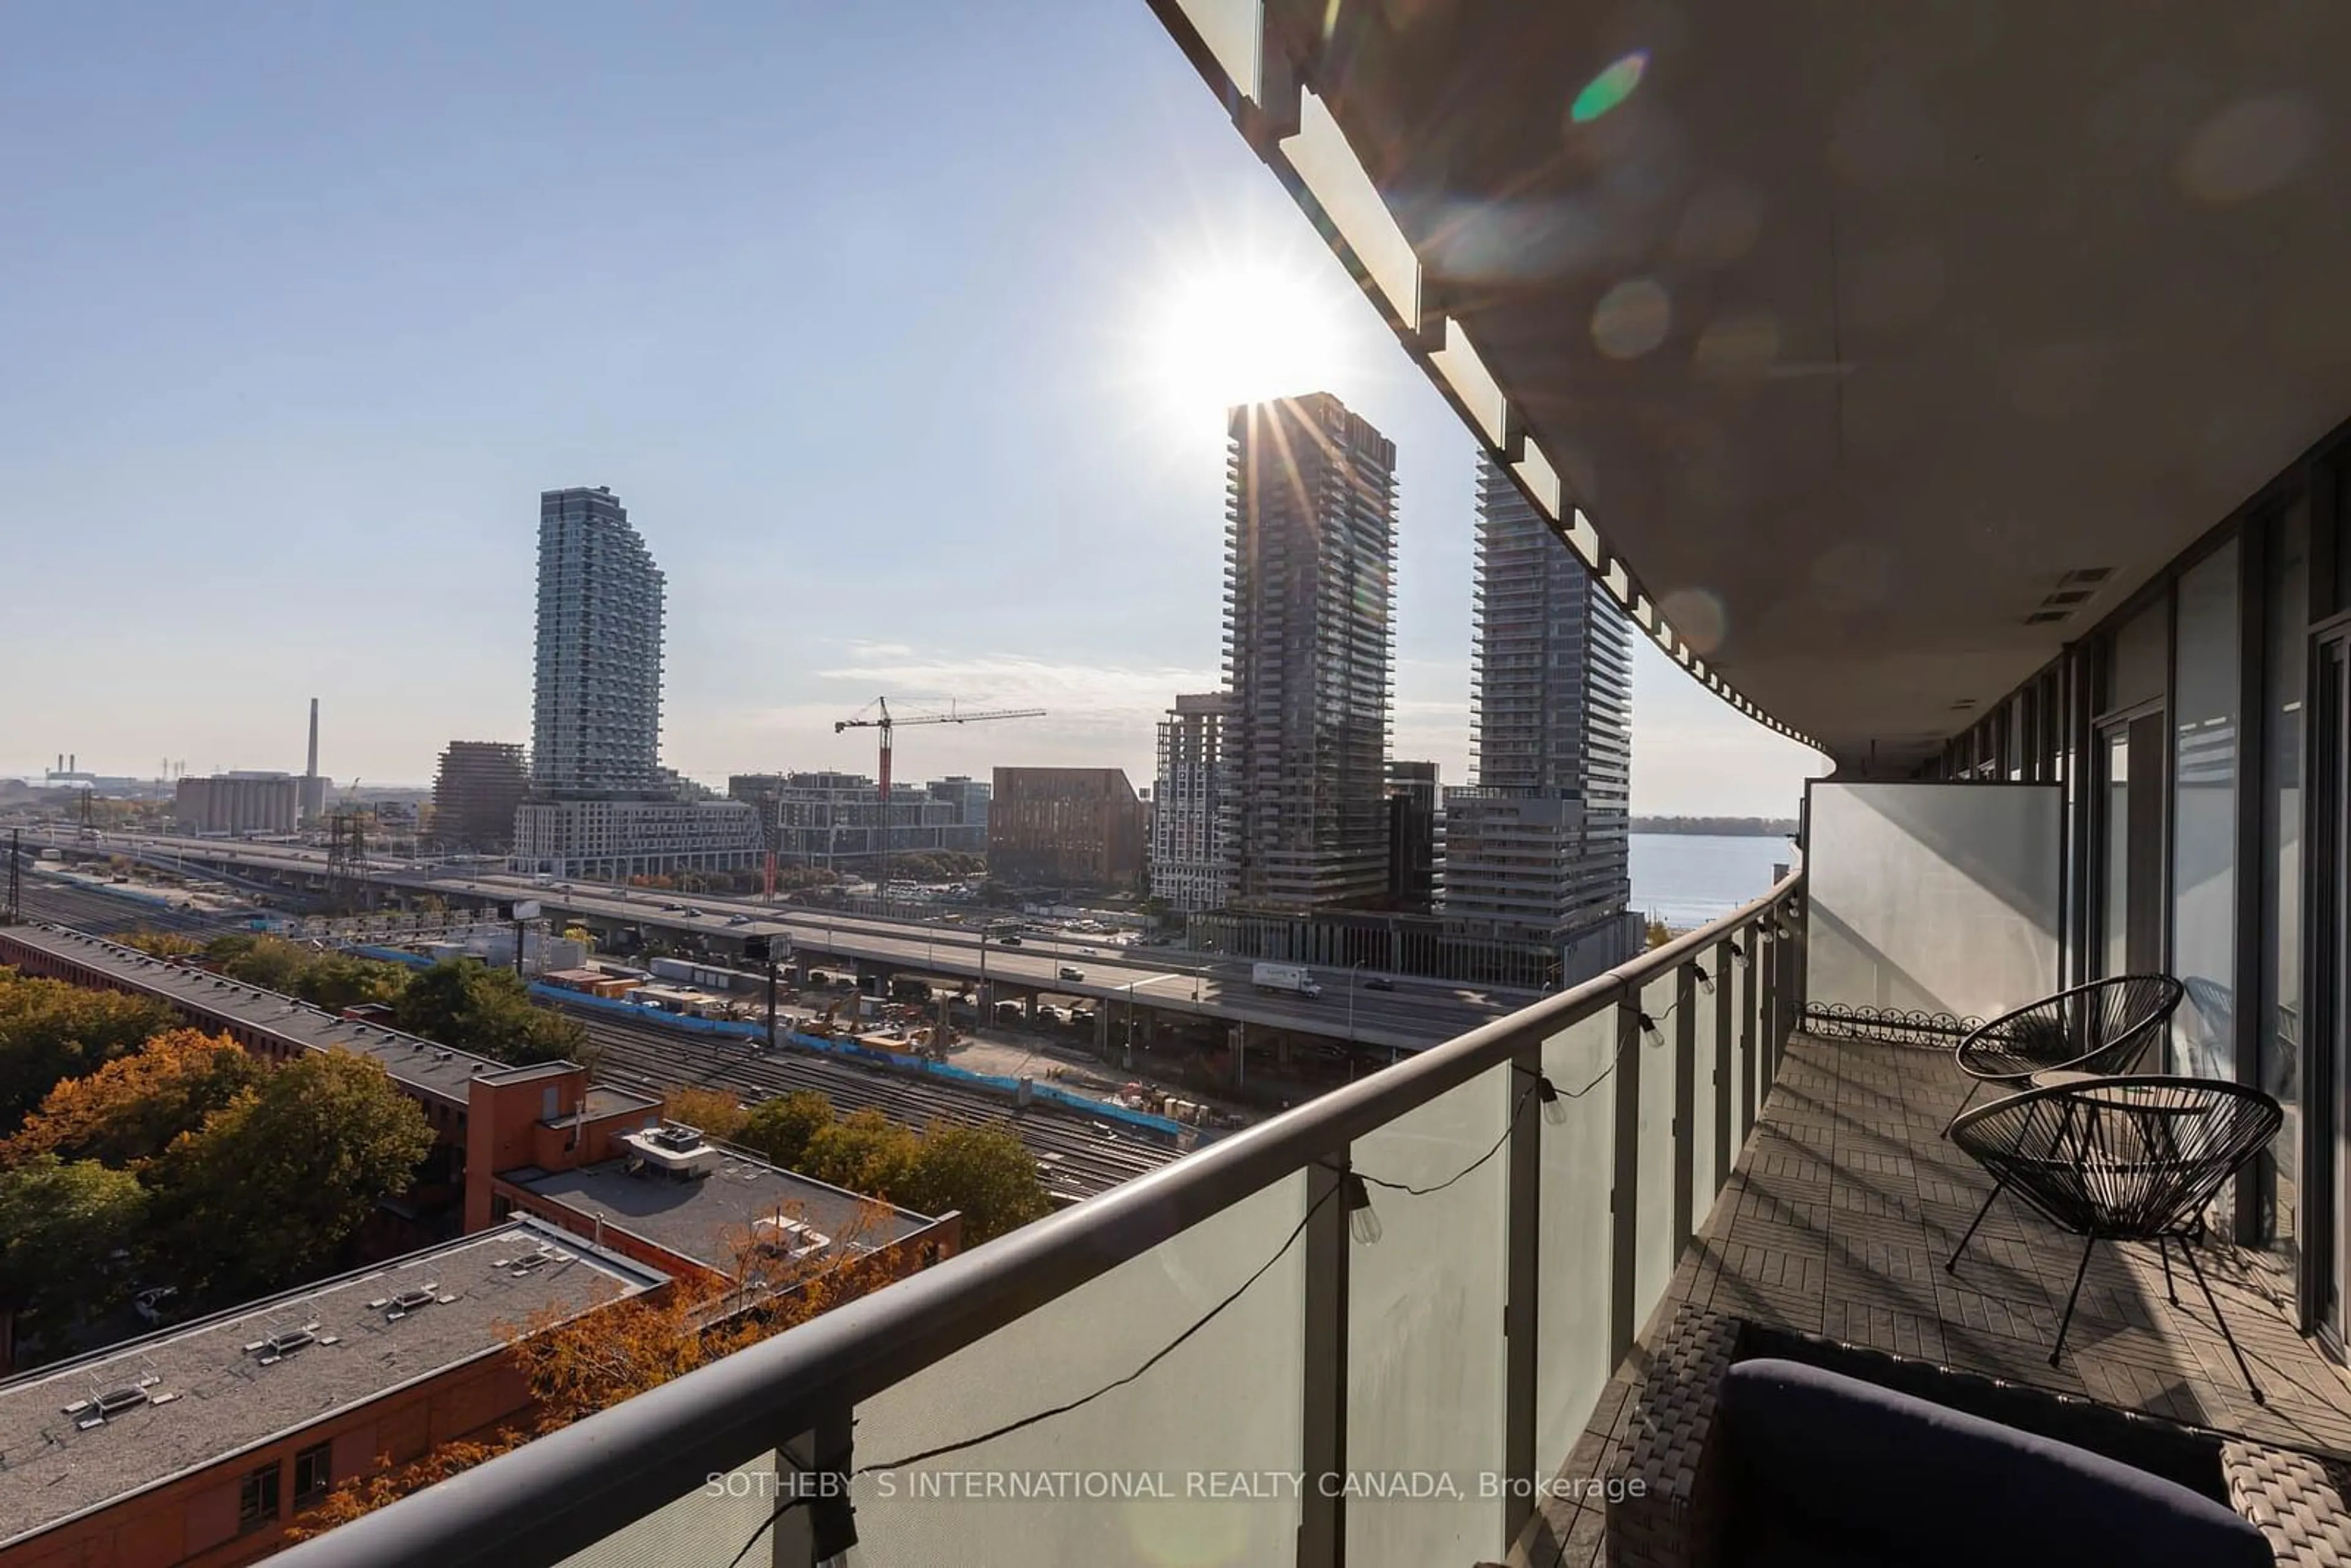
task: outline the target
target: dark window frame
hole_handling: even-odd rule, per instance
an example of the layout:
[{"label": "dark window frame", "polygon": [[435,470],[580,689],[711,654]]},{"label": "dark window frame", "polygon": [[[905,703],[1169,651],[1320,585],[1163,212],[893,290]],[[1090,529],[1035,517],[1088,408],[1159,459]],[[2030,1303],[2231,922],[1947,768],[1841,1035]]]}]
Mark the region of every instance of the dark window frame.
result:
[{"label": "dark window frame", "polygon": [[278,1523],[281,1514],[283,1461],[275,1460],[246,1472],[241,1479],[239,1485],[237,1534],[242,1536]]},{"label": "dark window frame", "polygon": [[[298,1511],[323,1500],[334,1487],[331,1440],[312,1445],[297,1451],[293,1458],[294,1506]],[[306,1469],[315,1465],[316,1476],[306,1477]]]}]

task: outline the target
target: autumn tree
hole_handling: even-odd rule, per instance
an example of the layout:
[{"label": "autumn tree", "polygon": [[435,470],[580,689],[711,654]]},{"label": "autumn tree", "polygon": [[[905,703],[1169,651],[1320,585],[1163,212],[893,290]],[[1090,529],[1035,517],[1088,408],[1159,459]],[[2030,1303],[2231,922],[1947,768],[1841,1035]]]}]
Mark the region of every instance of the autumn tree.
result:
[{"label": "autumn tree", "polygon": [[256,1090],[207,1117],[200,1129],[177,1140],[151,1168],[161,1241],[171,1256],[175,1276],[215,1300],[245,1300],[320,1272],[381,1200],[406,1190],[434,1140],[423,1111],[396,1086],[381,1062],[346,1051],[308,1053],[270,1071]]},{"label": "autumn tree", "polygon": [[86,989],[54,980],[25,977],[0,968],[0,1128],[14,1129],[63,1080],[86,1075],[177,1023],[177,1015],[162,1000],[108,990]]},{"label": "autumn tree", "polygon": [[112,1166],[135,1169],[162,1154],[181,1134],[193,1132],[258,1083],[270,1069],[225,1036],[209,1036],[192,1029],[177,1029],[154,1036],[135,1052],[113,1059],[89,1075],[59,1082],[15,1135],[0,1142],[0,1166],[17,1166],[38,1155],[55,1155],[67,1159],[96,1159]]},{"label": "autumn tree", "polygon": [[734,1140],[783,1166],[797,1169],[815,1134],[834,1124],[836,1111],[828,1097],[818,1091],[799,1090],[764,1102],[750,1110]]},{"label": "autumn tree", "polygon": [[131,1264],[141,1249],[150,1196],[136,1176],[91,1161],[65,1162],[45,1153],[0,1174],[0,1306],[24,1312],[45,1335],[102,1316],[120,1304],[132,1287]]},{"label": "autumn tree", "polygon": [[927,1215],[961,1214],[963,1242],[975,1245],[1050,1213],[1051,1204],[1034,1157],[1012,1131],[1002,1124],[980,1126],[934,1122],[924,1134],[912,1166],[890,1195],[895,1202]]},{"label": "autumn tree", "polygon": [[393,1005],[396,1023],[403,1030],[515,1065],[569,1059],[581,1061],[587,1050],[586,1030],[574,1019],[532,1003],[525,982],[510,971],[465,958],[444,961],[413,975]]},{"label": "autumn tree", "polygon": [[693,1088],[671,1091],[664,1104],[664,1117],[699,1128],[711,1137],[735,1142],[747,1120],[747,1113],[734,1093],[723,1090]]}]

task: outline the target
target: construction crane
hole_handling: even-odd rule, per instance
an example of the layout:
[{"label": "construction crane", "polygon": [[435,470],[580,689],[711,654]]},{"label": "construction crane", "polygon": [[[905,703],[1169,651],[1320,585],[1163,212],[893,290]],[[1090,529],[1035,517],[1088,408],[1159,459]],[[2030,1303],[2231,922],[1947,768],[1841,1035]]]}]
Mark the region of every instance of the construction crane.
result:
[{"label": "construction crane", "polygon": [[886,697],[879,697],[853,716],[835,723],[836,735],[852,727],[872,727],[879,730],[879,792],[881,807],[882,893],[885,909],[889,894],[888,818],[891,787],[893,727],[903,725],[958,724],[1045,716],[1045,710],[1037,708],[958,712],[951,701],[947,712],[894,716],[889,712]]}]

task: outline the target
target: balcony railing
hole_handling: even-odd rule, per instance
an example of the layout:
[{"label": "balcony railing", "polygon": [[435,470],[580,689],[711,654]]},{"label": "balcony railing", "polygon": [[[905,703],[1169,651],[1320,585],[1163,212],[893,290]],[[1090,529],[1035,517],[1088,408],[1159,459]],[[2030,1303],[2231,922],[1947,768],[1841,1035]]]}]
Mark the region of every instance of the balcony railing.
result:
[{"label": "balcony railing", "polygon": [[494,1460],[292,1551],[286,1563],[510,1568],[521,1563],[989,1564],[1196,1561],[1419,1565],[1499,1558],[1571,1449],[1744,1143],[1799,1013],[1801,874],[1742,911],[1623,967]]}]

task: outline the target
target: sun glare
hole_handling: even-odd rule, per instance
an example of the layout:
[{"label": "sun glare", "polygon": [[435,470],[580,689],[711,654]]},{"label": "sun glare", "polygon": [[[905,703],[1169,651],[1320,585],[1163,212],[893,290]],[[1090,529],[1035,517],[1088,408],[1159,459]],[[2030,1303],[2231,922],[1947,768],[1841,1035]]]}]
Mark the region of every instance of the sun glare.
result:
[{"label": "sun glare", "polygon": [[1187,424],[1212,418],[1232,404],[1334,388],[1344,357],[1339,302],[1301,273],[1268,266],[1223,266],[1182,276],[1147,301],[1146,350],[1141,369],[1151,380],[1167,413]]}]

